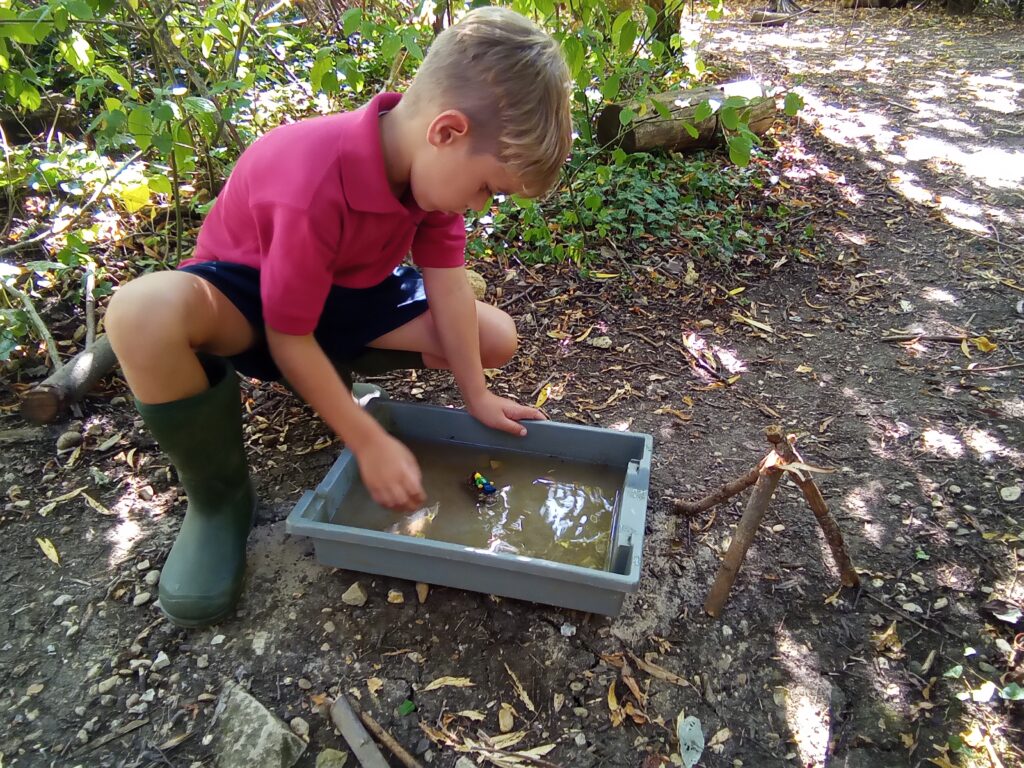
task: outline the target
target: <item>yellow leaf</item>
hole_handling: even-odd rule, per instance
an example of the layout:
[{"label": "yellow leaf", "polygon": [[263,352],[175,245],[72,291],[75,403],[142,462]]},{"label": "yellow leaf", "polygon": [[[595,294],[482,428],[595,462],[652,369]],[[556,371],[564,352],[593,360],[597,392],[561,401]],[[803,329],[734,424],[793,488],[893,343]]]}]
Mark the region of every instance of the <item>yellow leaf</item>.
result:
[{"label": "yellow leaf", "polygon": [[714,735],[708,743],[708,746],[714,746],[718,744],[722,744],[732,736],[730,728],[723,728],[714,734]]},{"label": "yellow leaf", "polygon": [[58,504],[70,500],[85,490],[87,486],[83,486],[52,499],[39,510],[40,515],[45,516],[50,512],[54,510]]},{"label": "yellow leaf", "polygon": [[592,277],[599,279],[610,279],[619,277],[619,273],[597,272],[592,273]]},{"label": "yellow leaf", "polygon": [[937,758],[928,758],[928,760],[937,766],[941,768],[957,768],[957,766],[949,761],[945,756],[941,756]]},{"label": "yellow leaf", "polygon": [[588,337],[595,326],[591,324],[584,333],[574,339],[577,342],[582,342]]},{"label": "yellow leaf", "polygon": [[482,713],[475,710],[466,710],[455,713],[456,716],[463,717],[475,721],[483,721],[487,717]]},{"label": "yellow leaf", "polygon": [[961,344],[961,351],[966,357],[970,359],[971,355],[969,349],[967,340],[965,339]]},{"label": "yellow leaf", "polygon": [[738,295],[747,289],[743,286],[736,288],[732,289],[727,292],[727,295],[732,296]]},{"label": "yellow leaf", "polygon": [[375,694],[382,688],[384,683],[382,679],[375,677],[370,677],[367,682],[367,687],[371,694]]},{"label": "yellow leaf", "polygon": [[548,331],[547,334],[550,337],[559,340],[565,340],[563,339],[571,338],[570,334],[560,331]]},{"label": "yellow leaf", "polygon": [[551,387],[550,388],[550,384],[545,384],[542,388],[536,400],[535,405],[536,408],[541,408],[547,400],[549,396]]},{"label": "yellow leaf", "polygon": [[770,333],[774,333],[774,329],[770,326],[747,317],[738,312],[732,312],[731,317],[737,321],[746,324],[763,331]]},{"label": "yellow leaf", "polygon": [[89,506],[101,514],[109,516],[115,515],[114,513],[87,494],[83,492],[81,495],[85,499]]},{"label": "yellow leaf", "polygon": [[436,679],[419,691],[422,693],[435,690],[444,687],[471,687],[475,684],[467,677],[454,677],[447,676]]},{"label": "yellow leaf", "polygon": [[798,373],[809,373],[813,372],[813,368],[804,364],[802,364],[794,370]]},{"label": "yellow leaf", "polygon": [[515,689],[518,695],[530,712],[536,713],[536,709],[534,704],[517,677],[506,663],[505,667],[512,680]]},{"label": "yellow leaf", "polygon": [[150,203],[150,189],[147,181],[140,182],[142,183],[122,187],[119,194],[120,199],[129,213],[136,213]]},{"label": "yellow leaf", "polygon": [[59,555],[53,543],[47,538],[38,538],[37,536],[36,541],[47,558],[51,560],[55,564],[59,566],[60,564]]},{"label": "yellow leaf", "polygon": [[612,680],[609,686],[607,697],[609,708],[614,713],[619,707],[615,690],[615,680]]},{"label": "yellow leaf", "polygon": [[979,350],[986,353],[994,351],[997,347],[997,345],[989,340],[984,335],[970,340],[975,346]]}]

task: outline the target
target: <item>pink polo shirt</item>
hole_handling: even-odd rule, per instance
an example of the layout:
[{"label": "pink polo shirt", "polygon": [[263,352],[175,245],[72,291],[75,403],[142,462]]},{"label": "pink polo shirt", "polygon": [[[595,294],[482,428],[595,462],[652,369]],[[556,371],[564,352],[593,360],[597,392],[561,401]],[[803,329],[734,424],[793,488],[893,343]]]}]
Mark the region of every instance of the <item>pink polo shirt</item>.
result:
[{"label": "pink polo shirt", "polygon": [[423,267],[456,267],[464,264],[465,227],[462,215],[422,211],[407,193],[402,201],[394,196],[387,178],[380,139],[379,115],[399,103],[399,94],[381,93],[357,111],[314,118],[275,128],[245,149],[201,227],[194,255],[180,266],[205,261],[225,261],[251,266],[261,271],[261,296],[265,322],[279,332],[301,336],[313,332],[332,284],[352,288],[367,288],[382,282],[411,250],[414,264]]}]

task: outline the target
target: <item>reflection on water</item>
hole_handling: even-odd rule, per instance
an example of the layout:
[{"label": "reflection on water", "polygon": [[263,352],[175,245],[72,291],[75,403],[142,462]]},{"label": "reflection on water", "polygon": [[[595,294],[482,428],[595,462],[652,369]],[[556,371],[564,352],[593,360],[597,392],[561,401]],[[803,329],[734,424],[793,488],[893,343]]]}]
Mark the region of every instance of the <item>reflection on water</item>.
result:
[{"label": "reflection on water", "polygon": [[[626,470],[578,463],[528,454],[488,451],[477,448],[430,441],[405,441],[420,462],[428,504],[411,514],[393,513],[374,503],[360,480],[354,485],[332,518],[332,522],[368,529],[449,542],[495,552],[514,553],[541,559],[599,569],[607,568],[609,544]],[[485,497],[477,493],[472,481],[473,472],[481,472],[497,489],[496,493]]]}]

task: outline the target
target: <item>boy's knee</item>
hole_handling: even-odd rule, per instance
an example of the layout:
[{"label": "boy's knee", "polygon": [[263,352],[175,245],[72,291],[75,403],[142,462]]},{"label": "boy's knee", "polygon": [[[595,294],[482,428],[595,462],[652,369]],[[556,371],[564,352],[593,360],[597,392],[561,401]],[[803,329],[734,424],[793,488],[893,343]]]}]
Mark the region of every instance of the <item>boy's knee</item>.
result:
[{"label": "boy's knee", "polygon": [[502,312],[497,317],[493,318],[485,338],[481,338],[481,355],[484,368],[500,368],[509,362],[516,353],[518,346],[518,336],[514,321],[510,316]]}]

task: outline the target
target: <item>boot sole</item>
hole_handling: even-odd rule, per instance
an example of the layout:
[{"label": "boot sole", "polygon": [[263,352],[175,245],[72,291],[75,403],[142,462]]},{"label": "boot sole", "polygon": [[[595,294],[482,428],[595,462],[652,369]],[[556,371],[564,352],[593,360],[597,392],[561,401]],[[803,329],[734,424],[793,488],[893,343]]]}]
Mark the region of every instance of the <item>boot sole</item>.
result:
[{"label": "boot sole", "polygon": [[[228,617],[234,611],[237,606],[238,599],[244,591],[245,580],[248,574],[248,567],[243,575],[242,587],[239,591],[239,595],[232,606],[212,617],[196,620],[186,620],[174,617],[160,605],[160,611],[166,619],[176,626],[188,629],[202,628],[216,624]],[[250,533],[255,524],[258,501],[255,492],[255,487],[253,487],[253,501],[250,520]]]}]

